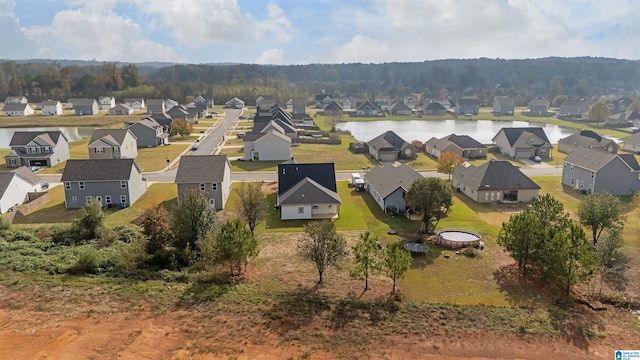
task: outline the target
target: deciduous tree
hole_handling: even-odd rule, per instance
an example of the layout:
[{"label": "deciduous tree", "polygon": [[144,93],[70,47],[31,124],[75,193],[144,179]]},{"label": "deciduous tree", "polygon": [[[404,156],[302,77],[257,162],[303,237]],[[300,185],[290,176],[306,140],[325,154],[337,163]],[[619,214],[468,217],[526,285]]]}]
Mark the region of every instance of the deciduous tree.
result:
[{"label": "deciduous tree", "polygon": [[238,275],[242,272],[242,268],[241,264],[244,260],[246,269],[247,258],[258,255],[258,241],[247,227],[238,219],[234,219],[221,224],[216,236],[215,245],[216,261],[228,261],[231,276]]},{"label": "deciduous tree", "polygon": [[465,162],[464,158],[453,152],[444,152],[439,155],[437,166],[437,172],[447,174],[451,181],[451,175],[454,169]]},{"label": "deciduous tree", "polygon": [[265,219],[267,215],[268,205],[266,198],[262,192],[260,184],[254,183],[248,183],[242,182],[236,190],[238,197],[235,205],[239,215],[247,224],[252,234],[253,234],[256,227],[261,220]]},{"label": "deciduous tree", "polygon": [[382,253],[378,246],[377,237],[368,232],[360,234],[360,239],[352,249],[354,257],[354,267],[351,272],[351,276],[365,280],[365,291],[369,289],[368,284],[369,276],[379,272],[382,263],[380,262]]},{"label": "deciduous tree", "polygon": [[74,220],[74,225],[83,240],[88,240],[95,239],[104,225],[104,222],[106,215],[103,210],[101,201],[93,198],[86,206],[82,208],[82,215]]},{"label": "deciduous tree", "polygon": [[589,119],[595,120],[597,127],[600,122],[603,122],[609,117],[610,113],[609,109],[607,105],[604,101],[600,100],[591,106],[588,115]]},{"label": "deciduous tree", "polygon": [[452,192],[448,184],[438,178],[428,177],[426,178],[422,177],[415,180],[411,185],[405,197],[409,205],[418,208],[422,211],[423,215],[421,230],[423,232],[428,233],[434,230],[441,218],[445,216],[452,204]]},{"label": "deciduous tree", "polygon": [[171,228],[174,235],[173,245],[182,252],[182,256],[185,263],[189,264],[200,257],[200,249],[198,243],[217,228],[217,220],[216,215],[209,205],[205,193],[197,189],[187,190],[174,212],[171,221]]},{"label": "deciduous tree", "polygon": [[171,134],[174,135],[180,135],[181,137],[188,136],[192,133],[192,125],[185,120],[179,119],[175,120],[171,123]]},{"label": "deciduous tree", "polygon": [[577,214],[580,219],[581,224],[591,230],[593,244],[596,245],[603,230],[616,226],[623,227],[625,220],[622,211],[622,206],[619,199],[615,196],[609,193],[600,193],[586,196],[581,199],[578,209]]},{"label": "deciduous tree", "polygon": [[387,275],[393,280],[392,290],[395,294],[396,288],[396,283],[397,279],[401,279],[410,268],[412,260],[410,253],[403,248],[399,243],[391,243],[386,247],[384,254],[384,265]]},{"label": "deciduous tree", "polygon": [[323,284],[323,275],[326,269],[331,266],[338,266],[347,255],[345,239],[341,235],[337,233],[334,223],[328,220],[310,222],[304,225],[304,229],[307,236],[302,239],[299,244],[299,251],[301,256],[305,259],[313,262],[318,272],[319,279],[318,284]]},{"label": "deciduous tree", "polygon": [[142,220],[140,224],[143,230],[142,231],[146,238],[145,249],[146,253],[151,254],[163,249],[171,242],[172,234],[170,224],[171,217],[168,211],[162,206],[153,206],[146,210],[142,215]]}]

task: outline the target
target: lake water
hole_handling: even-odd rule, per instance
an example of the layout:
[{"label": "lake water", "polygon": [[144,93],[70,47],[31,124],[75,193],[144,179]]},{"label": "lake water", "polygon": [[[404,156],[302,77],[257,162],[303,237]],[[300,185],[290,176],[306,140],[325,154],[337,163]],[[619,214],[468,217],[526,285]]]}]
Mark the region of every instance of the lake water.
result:
[{"label": "lake water", "polygon": [[14,132],[19,131],[61,131],[65,135],[69,142],[79,140],[83,138],[92,136],[95,127],[82,126],[80,127],[44,127],[22,128],[0,128],[0,148],[9,148],[9,145]]},{"label": "lake water", "polygon": [[492,139],[502,127],[525,127],[534,126],[543,128],[551,143],[556,143],[560,139],[575,133],[576,129],[549,124],[521,121],[459,120],[409,120],[399,121],[377,120],[371,121],[343,122],[336,125],[337,129],[350,132],[357,140],[365,142],[370,140],[386,131],[393,131],[406,141],[410,142],[414,140],[425,142],[433,137],[441,138],[453,133],[459,135],[468,135],[484,144],[490,144]]}]

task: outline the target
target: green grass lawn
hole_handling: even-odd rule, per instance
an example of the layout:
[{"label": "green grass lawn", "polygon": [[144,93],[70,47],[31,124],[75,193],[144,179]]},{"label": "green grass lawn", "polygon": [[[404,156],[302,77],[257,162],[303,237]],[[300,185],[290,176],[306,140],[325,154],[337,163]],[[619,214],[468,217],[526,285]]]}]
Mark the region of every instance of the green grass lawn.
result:
[{"label": "green grass lawn", "polygon": [[63,115],[57,116],[44,116],[37,114],[29,116],[9,117],[1,117],[0,127],[45,127],[68,126],[94,126],[98,127],[111,126],[121,127],[121,123],[131,123],[136,122],[148,115],[143,111],[129,115],[115,116],[109,116],[105,111],[95,115],[77,116],[71,111],[65,110]]},{"label": "green grass lawn", "polygon": [[106,224],[112,226],[126,224],[131,222],[138,218],[143,212],[152,207],[163,206],[168,209],[170,209],[177,206],[177,186],[172,183],[156,183],[149,186],[145,194],[134,203],[131,207],[124,209],[109,210],[109,213],[106,219]]},{"label": "green grass lawn", "polygon": [[[91,138],[88,137],[69,143],[70,159],[89,159],[88,146],[90,139]],[[42,169],[39,173],[46,174],[50,174],[61,173],[66,165],[66,161],[64,162],[49,168]]]},{"label": "green grass lawn", "polygon": [[142,148],[138,149],[138,155],[135,160],[141,169],[146,172],[158,171],[163,169],[170,162],[177,158],[185,149],[190,148],[191,144],[187,145],[181,144],[169,144],[171,145],[148,148]]},{"label": "green grass lawn", "polygon": [[225,141],[225,145],[230,146],[242,146],[243,144],[243,139],[236,138],[232,138],[228,136],[226,136]]}]

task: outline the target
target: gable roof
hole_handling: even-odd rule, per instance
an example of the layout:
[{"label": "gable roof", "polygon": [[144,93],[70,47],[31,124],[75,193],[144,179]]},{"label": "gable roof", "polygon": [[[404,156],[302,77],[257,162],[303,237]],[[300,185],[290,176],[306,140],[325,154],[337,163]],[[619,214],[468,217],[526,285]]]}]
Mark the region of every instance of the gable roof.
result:
[{"label": "gable roof", "polygon": [[638,132],[631,135],[625,137],[621,139],[622,142],[634,144],[640,144],[640,132]]},{"label": "gable roof", "polygon": [[506,96],[497,96],[494,98],[494,102],[495,102],[502,106],[515,106],[515,98]]},{"label": "gable roof", "polygon": [[435,144],[436,148],[440,149],[440,150],[444,149],[451,144],[455,145],[461,149],[471,149],[486,148],[486,146],[471,137],[467,135],[460,135],[452,134],[439,139],[435,138],[430,139],[427,143],[431,144]]},{"label": "gable roof", "polygon": [[374,110],[381,111],[379,107],[368,100],[365,101],[358,105],[357,110],[365,110],[367,107]]},{"label": "gable roof", "polygon": [[154,130],[158,128],[159,127],[163,127],[156,120],[150,117],[146,117],[135,123],[129,126],[130,127],[136,124],[139,124],[146,127]]},{"label": "gable roof", "polygon": [[94,99],[82,98],[76,98],[78,99],[74,99],[73,102],[74,107],[80,106],[80,107],[84,106],[88,106],[90,107],[97,103],[98,102]]},{"label": "gable roof", "polygon": [[446,108],[440,102],[434,101],[425,106],[424,109],[424,110],[437,111],[446,111]]},{"label": "gable roof", "polygon": [[110,112],[121,111],[123,110],[130,111],[132,110],[132,107],[127,103],[121,104],[123,103],[120,103],[113,107],[114,108],[109,109]]},{"label": "gable roof", "polygon": [[594,141],[599,143],[603,145],[608,144],[615,141],[613,139],[605,138],[594,132],[590,130],[581,130],[571,135],[559,140],[558,143],[565,143],[570,145],[579,146],[590,146]]},{"label": "gable roof", "polygon": [[133,167],[140,173],[140,169],[133,159],[69,159],[66,163],[61,180],[62,182],[69,181],[110,181],[129,180]]},{"label": "gable roof", "polygon": [[330,110],[343,111],[343,107],[334,100],[333,100],[325,106],[323,110]]},{"label": "gable roof", "polygon": [[133,133],[128,129],[95,129],[91,138],[88,144],[89,147],[93,145],[97,141],[101,140],[106,142],[111,145],[122,145],[127,134],[131,134],[135,140],[137,139]]},{"label": "gable roof", "polygon": [[11,181],[14,177],[16,173],[10,172],[0,172],[0,198],[4,195],[8,188]]},{"label": "gable roof", "polygon": [[386,132],[374,138],[367,142],[367,144],[375,149],[389,148],[393,148],[400,151],[408,145],[409,147],[410,144],[397,135],[394,131],[387,131]]},{"label": "gable roof", "polygon": [[11,171],[16,174],[32,185],[34,185],[38,184],[42,182],[42,179],[32,171],[28,168],[25,166],[21,166]]},{"label": "gable roof", "polygon": [[532,99],[528,104],[528,106],[544,106],[548,107],[550,104],[549,100],[545,99]]},{"label": "gable roof", "polygon": [[396,162],[392,164],[378,165],[364,175],[365,182],[376,190],[376,191],[383,199],[387,197],[400,187],[407,191],[413,182],[422,176],[415,170],[408,165]]},{"label": "gable roof", "polygon": [[464,96],[458,99],[457,103],[460,107],[460,105],[465,106],[479,106],[480,102],[478,97],[474,95],[470,96]]},{"label": "gable roof", "polygon": [[576,100],[568,99],[561,104],[561,108],[564,107],[579,107],[586,104],[587,106],[588,104],[586,101],[582,100]]},{"label": "gable roof", "polygon": [[478,167],[471,165],[467,167],[463,165],[458,166],[453,172],[453,177],[460,178],[474,190],[505,189],[513,190],[532,189],[540,189],[540,187],[523,173],[515,166],[508,161],[492,160]]},{"label": "gable roof", "polygon": [[631,170],[638,171],[640,170],[640,166],[635,158],[632,154],[616,154],[605,151],[583,147],[579,147],[568,155],[564,160],[564,162],[592,171],[596,172],[603,168],[606,165],[616,158],[620,158]]},{"label": "gable roof", "polygon": [[531,133],[535,135],[544,141],[550,144],[550,142],[545,133],[542,127],[503,127],[492,140],[493,142],[500,132],[504,132],[505,135],[509,143],[512,148],[525,131]]},{"label": "gable roof", "polygon": [[148,99],[146,102],[147,107],[150,106],[161,106],[165,104],[165,103],[164,99]]},{"label": "gable roof", "polygon": [[24,111],[30,105],[27,103],[6,103],[4,106],[3,111]]},{"label": "gable roof", "polygon": [[282,195],[305,178],[309,178],[331,191],[336,192],[337,190],[334,163],[299,163],[295,164],[278,164],[278,196]]},{"label": "gable roof", "polygon": [[407,105],[403,102],[398,102],[391,107],[391,111],[411,111],[412,109]]},{"label": "gable roof", "polygon": [[41,106],[56,106],[61,103],[57,100],[46,100],[41,103]]},{"label": "gable roof", "polygon": [[181,156],[175,180],[176,183],[202,183],[223,182],[226,169],[231,169],[226,155],[189,155],[187,156]]},{"label": "gable roof", "polygon": [[53,146],[53,145],[57,144],[61,135],[67,141],[66,136],[59,131],[16,131],[13,135],[9,145],[10,147],[19,146],[24,146],[33,141],[37,138],[41,139]]},{"label": "gable roof", "polygon": [[342,203],[340,197],[336,192],[321,185],[308,177],[307,176],[278,197],[278,202],[280,205],[301,204],[329,204]]}]

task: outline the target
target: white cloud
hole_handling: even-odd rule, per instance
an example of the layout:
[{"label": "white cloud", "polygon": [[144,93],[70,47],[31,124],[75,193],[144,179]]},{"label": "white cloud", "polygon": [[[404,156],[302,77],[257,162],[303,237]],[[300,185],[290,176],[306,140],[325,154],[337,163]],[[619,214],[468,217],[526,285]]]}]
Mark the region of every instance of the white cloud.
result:
[{"label": "white cloud", "polygon": [[282,64],[283,58],[283,49],[277,48],[273,48],[262,52],[260,56],[253,62],[257,64],[262,64],[275,65]]},{"label": "white cloud", "polygon": [[248,13],[243,13],[235,0],[185,0],[177,1],[155,0],[133,0],[143,12],[159,16],[163,24],[171,29],[171,37],[189,47],[199,48],[211,45],[241,43],[251,44],[268,39],[272,39],[278,42],[286,42],[290,40],[293,27],[280,7],[274,4],[269,4],[267,8],[268,17],[262,21],[258,20]]}]

